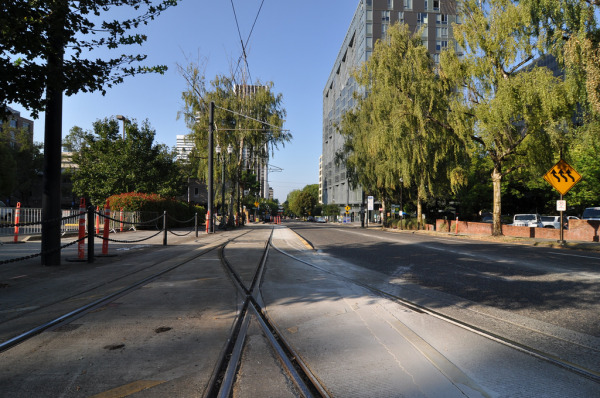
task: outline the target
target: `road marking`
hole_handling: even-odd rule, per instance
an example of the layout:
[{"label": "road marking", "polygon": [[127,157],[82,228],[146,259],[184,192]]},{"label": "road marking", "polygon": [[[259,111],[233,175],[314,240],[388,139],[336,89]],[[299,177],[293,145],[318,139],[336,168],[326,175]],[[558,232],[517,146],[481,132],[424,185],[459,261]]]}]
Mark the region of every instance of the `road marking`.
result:
[{"label": "road marking", "polygon": [[166,382],[161,380],[158,381],[154,380],[140,380],[132,383],[121,386],[101,393],[93,396],[90,398],[118,398],[125,397],[144,390]]}]

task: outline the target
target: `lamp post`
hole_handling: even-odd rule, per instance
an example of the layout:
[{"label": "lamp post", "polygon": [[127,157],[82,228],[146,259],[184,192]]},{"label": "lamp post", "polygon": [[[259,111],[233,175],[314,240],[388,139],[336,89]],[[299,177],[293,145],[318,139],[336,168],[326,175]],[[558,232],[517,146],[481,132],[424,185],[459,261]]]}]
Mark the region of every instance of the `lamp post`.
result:
[{"label": "lamp post", "polygon": [[[228,220],[228,224],[232,223],[233,217],[233,190],[231,196],[230,200],[229,211]],[[231,162],[231,155],[233,151],[233,147],[230,142],[227,148],[228,157],[228,161]]]},{"label": "lamp post", "polygon": [[116,117],[117,119],[122,121],[123,123],[122,134],[122,138],[124,142],[125,139],[125,123],[130,121],[127,118],[122,115],[117,115]]},{"label": "lamp post", "polygon": [[222,157],[221,154],[221,148],[220,144],[217,144],[215,151],[217,154],[218,159],[221,161],[221,183],[222,187],[221,194],[221,202],[220,211],[222,216],[222,220],[221,223],[222,225],[224,214],[225,199],[224,197],[225,183],[224,179],[225,171],[224,165],[225,159],[224,154]]}]

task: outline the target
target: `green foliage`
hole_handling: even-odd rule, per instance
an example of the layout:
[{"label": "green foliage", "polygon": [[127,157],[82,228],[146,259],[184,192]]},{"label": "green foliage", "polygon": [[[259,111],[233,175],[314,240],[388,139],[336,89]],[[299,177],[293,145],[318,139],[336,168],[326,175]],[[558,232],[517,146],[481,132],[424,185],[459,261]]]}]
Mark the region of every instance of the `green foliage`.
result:
[{"label": "green foliage", "polygon": [[43,156],[41,152],[41,144],[33,143],[30,133],[24,129],[18,129],[10,127],[8,123],[5,123],[0,130],[0,197],[5,197],[14,196],[26,206],[33,193],[33,183],[38,177],[39,172],[42,168],[43,160]]},{"label": "green foliage", "polygon": [[[126,124],[126,139],[122,139],[116,119],[105,119],[96,121],[93,126],[93,132],[84,133],[80,151],[73,154],[73,162],[78,165],[73,177],[73,190],[75,194],[90,198],[93,205],[102,205],[108,196],[125,192],[154,192],[167,197],[174,196],[180,193],[183,181],[175,160],[175,153],[170,151],[163,145],[153,143],[155,132],[146,120],[140,127],[135,121]],[[74,129],[72,133],[81,137],[80,129]]]},{"label": "green foliage", "polygon": [[202,206],[195,206],[170,198],[166,198],[156,194],[148,194],[135,192],[109,196],[107,200],[110,207],[113,212],[122,209],[125,211],[137,212],[141,212],[145,220],[156,218],[161,215],[166,211],[169,217],[168,222],[168,226],[190,225],[193,222],[182,223],[182,221],[187,221],[194,217],[194,213],[198,213],[199,224],[204,221],[206,212]]},{"label": "green foliage", "polygon": [[[34,117],[46,107],[44,93],[49,85],[68,95],[84,92],[102,91],[122,81],[127,76],[151,72],[164,73],[166,66],[132,66],[146,59],[145,55],[123,55],[105,60],[86,56],[91,50],[99,48],[115,49],[124,45],[140,45],[147,40],[145,35],[128,33],[147,23],[169,7],[178,4],[175,0],[154,1],[150,0],[93,0],[87,1],[66,0],[62,1],[3,1],[0,16],[0,70],[4,71],[0,82],[0,119],[4,119],[7,103],[19,103],[31,111]],[[117,10],[126,7],[140,14],[121,20],[113,19]],[[67,48],[64,61],[62,55]]]},{"label": "green foliage", "polygon": [[554,76],[550,70],[537,66],[536,58],[545,54],[543,46],[544,38],[531,35],[532,10],[527,3],[507,0],[489,0],[482,3],[478,0],[466,0],[461,3],[460,12],[464,23],[454,26],[455,39],[466,54],[460,58],[454,50],[444,52],[441,57],[441,74],[447,80],[449,87],[459,87],[450,98],[451,117],[450,124],[457,134],[472,139],[481,154],[489,157],[492,163],[494,234],[501,234],[500,220],[502,179],[516,170],[527,169],[533,174],[538,174],[551,166],[554,153],[564,145],[568,128],[575,110],[575,98],[570,86],[564,81]]},{"label": "green foliage", "polygon": [[306,185],[302,190],[294,190],[288,194],[287,201],[289,204],[289,208],[293,214],[300,216],[317,215],[318,193],[318,184]]},{"label": "green foliage", "polygon": [[337,158],[344,161],[354,185],[360,185],[368,193],[375,194],[384,200],[397,196],[402,188],[415,188],[419,214],[421,201],[430,196],[454,190],[465,184],[466,142],[463,136],[457,135],[447,122],[449,93],[452,89],[436,72],[434,63],[427,50],[422,44],[421,36],[411,34],[407,25],[402,24],[389,27],[387,40],[378,42],[371,57],[354,77],[368,95],[358,99],[358,106],[343,116],[339,129],[345,138],[344,148]]},{"label": "green foliage", "polygon": [[336,216],[340,214],[341,212],[340,206],[336,204],[326,204],[328,205],[324,205],[322,210],[322,214],[326,216]]}]

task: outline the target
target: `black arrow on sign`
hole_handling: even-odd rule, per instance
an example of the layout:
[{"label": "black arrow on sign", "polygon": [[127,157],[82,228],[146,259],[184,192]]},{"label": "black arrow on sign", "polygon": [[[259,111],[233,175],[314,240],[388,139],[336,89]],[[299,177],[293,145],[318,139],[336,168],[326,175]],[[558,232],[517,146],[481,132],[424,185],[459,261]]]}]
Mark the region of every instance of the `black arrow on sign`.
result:
[{"label": "black arrow on sign", "polygon": [[571,173],[571,170],[567,170],[566,174],[571,178],[572,182],[575,182],[575,180]]},{"label": "black arrow on sign", "polygon": [[551,174],[555,177],[553,178],[556,178],[559,183],[560,181],[560,179],[557,174],[555,170],[552,170]]},{"label": "black arrow on sign", "polygon": [[567,178],[565,177],[564,172],[562,169],[558,174],[566,181],[564,182],[568,182]]}]

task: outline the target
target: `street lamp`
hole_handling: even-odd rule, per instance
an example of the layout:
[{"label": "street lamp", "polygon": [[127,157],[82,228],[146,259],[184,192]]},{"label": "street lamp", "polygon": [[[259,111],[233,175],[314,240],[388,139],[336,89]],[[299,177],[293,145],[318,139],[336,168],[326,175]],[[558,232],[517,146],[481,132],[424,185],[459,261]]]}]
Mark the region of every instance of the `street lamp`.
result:
[{"label": "street lamp", "polygon": [[[214,233],[213,198],[213,151],[214,111],[215,104],[211,101],[209,105],[209,114],[208,147],[208,176],[207,187],[208,191],[207,216],[208,214],[207,222],[209,223],[208,228],[208,233]],[[198,114],[195,118],[196,122],[200,122],[201,118]]]},{"label": "street lamp", "polygon": [[122,115],[117,115],[116,117],[117,119],[122,121],[123,123],[122,135],[122,139],[125,140],[125,123],[130,121],[127,118]]}]

